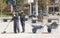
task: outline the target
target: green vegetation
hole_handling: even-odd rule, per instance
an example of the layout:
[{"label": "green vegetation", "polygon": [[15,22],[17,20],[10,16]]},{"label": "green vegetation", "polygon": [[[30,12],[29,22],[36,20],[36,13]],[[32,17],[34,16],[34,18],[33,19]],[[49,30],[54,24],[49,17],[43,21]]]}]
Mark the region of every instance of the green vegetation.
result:
[{"label": "green vegetation", "polygon": [[[4,16],[11,16],[12,15],[11,12],[7,12],[5,11],[7,6],[10,6],[7,4],[6,3],[7,0],[0,0],[0,6],[2,5],[2,7],[0,7],[0,8],[0,12],[2,10],[2,14]],[[38,10],[46,10],[46,8],[49,4],[50,6],[51,0],[38,0]],[[14,10],[19,9],[21,9],[22,8],[24,4],[24,0],[16,0],[13,5],[15,6],[14,9]],[[55,13],[49,12],[49,14],[53,14]],[[19,12],[16,13],[21,14]],[[1,8],[2,8],[3,9],[1,9]],[[0,13],[0,14],[1,14],[1,13]]]},{"label": "green vegetation", "polygon": [[54,15],[56,13],[54,12],[50,12],[48,13]]},{"label": "green vegetation", "polygon": [[[6,2],[7,0],[0,0],[0,11],[2,10],[2,16],[11,16],[12,14],[11,12],[7,12],[7,11],[5,11],[7,6],[10,6],[8,4],[6,4]],[[14,7],[14,10],[20,8],[23,5],[23,0],[16,0],[16,4],[15,3],[14,4],[16,7]],[[1,16],[1,12],[0,12],[0,16]],[[19,12],[16,13],[20,14]],[[1,7],[1,6],[3,6]],[[2,9],[1,9],[2,8]]]},{"label": "green vegetation", "polygon": [[2,15],[7,16],[11,16],[13,14],[10,12],[3,12]]}]

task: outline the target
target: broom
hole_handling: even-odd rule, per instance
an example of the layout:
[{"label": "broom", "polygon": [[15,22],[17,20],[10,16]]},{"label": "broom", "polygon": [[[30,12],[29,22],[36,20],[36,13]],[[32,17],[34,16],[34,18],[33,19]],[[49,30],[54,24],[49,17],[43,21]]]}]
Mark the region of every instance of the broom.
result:
[{"label": "broom", "polygon": [[0,34],[2,34],[6,33],[6,29],[7,29],[9,24],[11,23],[9,22],[2,33]]}]

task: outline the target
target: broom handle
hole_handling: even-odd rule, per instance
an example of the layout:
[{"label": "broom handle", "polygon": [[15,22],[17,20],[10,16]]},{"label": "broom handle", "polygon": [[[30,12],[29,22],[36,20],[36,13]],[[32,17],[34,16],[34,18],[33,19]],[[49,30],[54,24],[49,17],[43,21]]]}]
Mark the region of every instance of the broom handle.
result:
[{"label": "broom handle", "polygon": [[10,21],[5,28],[4,31],[5,31],[10,23]]}]

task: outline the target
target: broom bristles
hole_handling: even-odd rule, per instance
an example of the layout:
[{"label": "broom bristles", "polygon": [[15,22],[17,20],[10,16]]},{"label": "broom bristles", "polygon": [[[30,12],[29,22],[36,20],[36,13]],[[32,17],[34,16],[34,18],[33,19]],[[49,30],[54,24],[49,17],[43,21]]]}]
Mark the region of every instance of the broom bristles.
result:
[{"label": "broom bristles", "polygon": [[0,34],[2,34],[6,33],[6,31],[4,31]]}]

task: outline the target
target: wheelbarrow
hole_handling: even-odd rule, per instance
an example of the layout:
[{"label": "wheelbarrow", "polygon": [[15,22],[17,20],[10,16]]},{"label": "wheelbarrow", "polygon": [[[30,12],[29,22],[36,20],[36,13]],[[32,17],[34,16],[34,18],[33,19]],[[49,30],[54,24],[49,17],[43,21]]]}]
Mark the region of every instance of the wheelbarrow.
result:
[{"label": "wheelbarrow", "polygon": [[38,29],[42,29],[44,27],[42,25],[36,26],[38,25],[32,25],[33,29],[32,27],[32,32],[35,33],[36,33]]},{"label": "wheelbarrow", "polygon": [[53,24],[47,25],[48,29],[47,28],[48,33],[51,33],[52,28],[53,29],[57,29],[58,25],[56,22],[51,23]]}]

